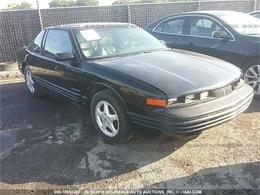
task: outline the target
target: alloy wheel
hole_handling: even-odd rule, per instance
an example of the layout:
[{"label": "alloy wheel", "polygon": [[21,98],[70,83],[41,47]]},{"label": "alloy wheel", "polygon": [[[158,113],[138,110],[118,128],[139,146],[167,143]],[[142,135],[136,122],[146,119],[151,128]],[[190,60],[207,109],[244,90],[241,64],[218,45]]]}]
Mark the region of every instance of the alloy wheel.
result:
[{"label": "alloy wheel", "polygon": [[106,101],[103,100],[103,101],[98,102],[95,108],[95,119],[101,131],[106,135],[110,137],[114,137],[118,134],[119,128],[119,120],[118,115],[113,106]]},{"label": "alloy wheel", "polygon": [[254,90],[254,92],[256,95],[260,95],[260,65],[254,65],[252,66],[246,70],[244,77],[245,82],[251,86]]},{"label": "alloy wheel", "polygon": [[30,70],[29,69],[26,73],[26,81],[28,88],[32,94],[33,92],[34,94],[35,89],[34,86],[34,82],[32,78],[32,75]]}]

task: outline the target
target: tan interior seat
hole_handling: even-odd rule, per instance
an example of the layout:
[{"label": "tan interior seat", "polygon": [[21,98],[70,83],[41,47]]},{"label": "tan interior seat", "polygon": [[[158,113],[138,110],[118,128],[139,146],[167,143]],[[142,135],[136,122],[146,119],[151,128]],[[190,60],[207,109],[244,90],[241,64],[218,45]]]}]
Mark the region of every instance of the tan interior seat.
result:
[{"label": "tan interior seat", "polygon": [[109,37],[105,37],[100,40],[100,44],[99,44],[100,46],[101,56],[105,56],[114,55],[116,51],[115,47],[113,46],[113,42],[111,38]]}]

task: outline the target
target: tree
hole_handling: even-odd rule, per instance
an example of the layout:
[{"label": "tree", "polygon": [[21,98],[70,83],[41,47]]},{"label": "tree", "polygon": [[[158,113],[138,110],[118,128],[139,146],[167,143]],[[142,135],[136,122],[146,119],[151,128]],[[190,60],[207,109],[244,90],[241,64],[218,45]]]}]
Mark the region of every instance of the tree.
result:
[{"label": "tree", "polygon": [[162,3],[170,1],[168,0],[118,0],[114,2],[113,5],[120,4],[136,4],[141,3],[139,4],[144,3]]},{"label": "tree", "polygon": [[118,0],[114,2],[113,1],[112,5],[123,4],[125,4],[132,3],[128,0]]},{"label": "tree", "polygon": [[49,7],[64,7],[79,6],[83,6],[98,5],[99,1],[97,0],[75,0],[77,1],[69,0],[51,0],[53,1],[49,2]]},{"label": "tree", "polygon": [[22,2],[20,5],[20,9],[31,9],[32,6],[33,5],[27,2]]},{"label": "tree", "polygon": [[16,3],[12,3],[8,4],[8,9],[31,9],[32,6],[33,5],[27,2],[23,2],[20,4]]},{"label": "tree", "polygon": [[78,6],[92,6],[100,4],[99,3],[99,1],[97,0],[76,0],[75,5]]},{"label": "tree", "polygon": [[73,0],[51,0],[53,1],[49,2],[49,7],[69,7],[74,5],[74,4]]},{"label": "tree", "polygon": [[17,3],[12,3],[8,4],[8,9],[20,9],[20,5]]}]

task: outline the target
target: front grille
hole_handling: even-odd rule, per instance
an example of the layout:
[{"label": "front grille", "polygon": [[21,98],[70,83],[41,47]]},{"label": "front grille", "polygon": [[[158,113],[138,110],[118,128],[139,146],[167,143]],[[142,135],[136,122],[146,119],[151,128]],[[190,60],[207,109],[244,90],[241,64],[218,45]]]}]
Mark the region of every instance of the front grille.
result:
[{"label": "front grille", "polygon": [[210,91],[209,92],[209,96],[212,97],[221,97],[231,94],[233,91],[231,83],[230,85],[217,89]]},{"label": "front grille", "polygon": [[177,101],[173,102],[168,102],[168,106],[174,106],[172,105],[180,106],[184,104],[192,104],[203,101],[207,101],[216,98],[220,98],[226,96],[230,94],[235,90],[241,87],[243,84],[244,83],[242,79],[239,79],[226,86],[212,90],[204,91],[196,93],[183,96],[177,98]]},{"label": "front grille", "polygon": [[[242,112],[247,109],[251,102],[253,97],[253,93],[247,94],[247,89],[235,94],[231,95],[230,99],[220,100],[214,103],[214,106],[209,106],[209,109],[205,111],[204,107],[205,105],[198,106],[188,108],[184,110],[172,109],[163,110],[161,109],[157,111],[162,115],[156,116],[144,116],[139,114],[128,112],[128,114],[133,124],[144,126],[155,129],[166,131],[170,131],[174,132],[183,133],[197,131],[201,130],[220,124],[224,122],[232,119]],[[235,98],[239,95],[239,99]],[[186,113],[184,118],[183,113]],[[182,115],[178,113],[182,112]],[[214,108],[219,108],[217,110]],[[196,114],[193,112],[196,111]]]},{"label": "front grille", "polygon": [[216,89],[209,91],[209,96],[212,97],[223,97],[230,94],[235,90],[242,86],[243,82],[243,80],[241,79],[238,80],[224,87]]}]

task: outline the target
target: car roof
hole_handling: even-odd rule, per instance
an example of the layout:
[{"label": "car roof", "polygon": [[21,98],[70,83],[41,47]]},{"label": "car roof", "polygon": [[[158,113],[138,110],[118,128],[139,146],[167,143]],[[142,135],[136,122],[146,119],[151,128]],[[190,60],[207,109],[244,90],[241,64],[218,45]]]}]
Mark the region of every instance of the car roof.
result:
[{"label": "car roof", "polygon": [[[238,13],[243,13],[241,12],[235,11],[219,10],[209,10],[205,11],[198,11],[188,12],[172,15],[173,16],[184,15],[201,15],[201,14],[205,15],[209,15],[217,17],[225,15],[228,15]],[[167,16],[167,17],[171,17],[171,16]]]},{"label": "car roof", "polygon": [[87,28],[104,27],[102,28],[111,27],[137,27],[133,24],[129,23],[113,22],[97,22],[95,23],[78,23],[66,24],[54,26],[47,27],[44,29],[82,29]]},{"label": "car roof", "polygon": [[196,11],[180,13],[172,15],[165,16],[158,19],[147,25],[146,28],[149,29],[150,27],[154,28],[154,25],[158,25],[161,21],[166,20],[173,17],[196,15],[203,15],[213,17],[220,18],[220,16],[226,15],[230,15],[236,13],[243,13],[241,12],[234,11],[218,10],[210,10],[206,11]]}]

